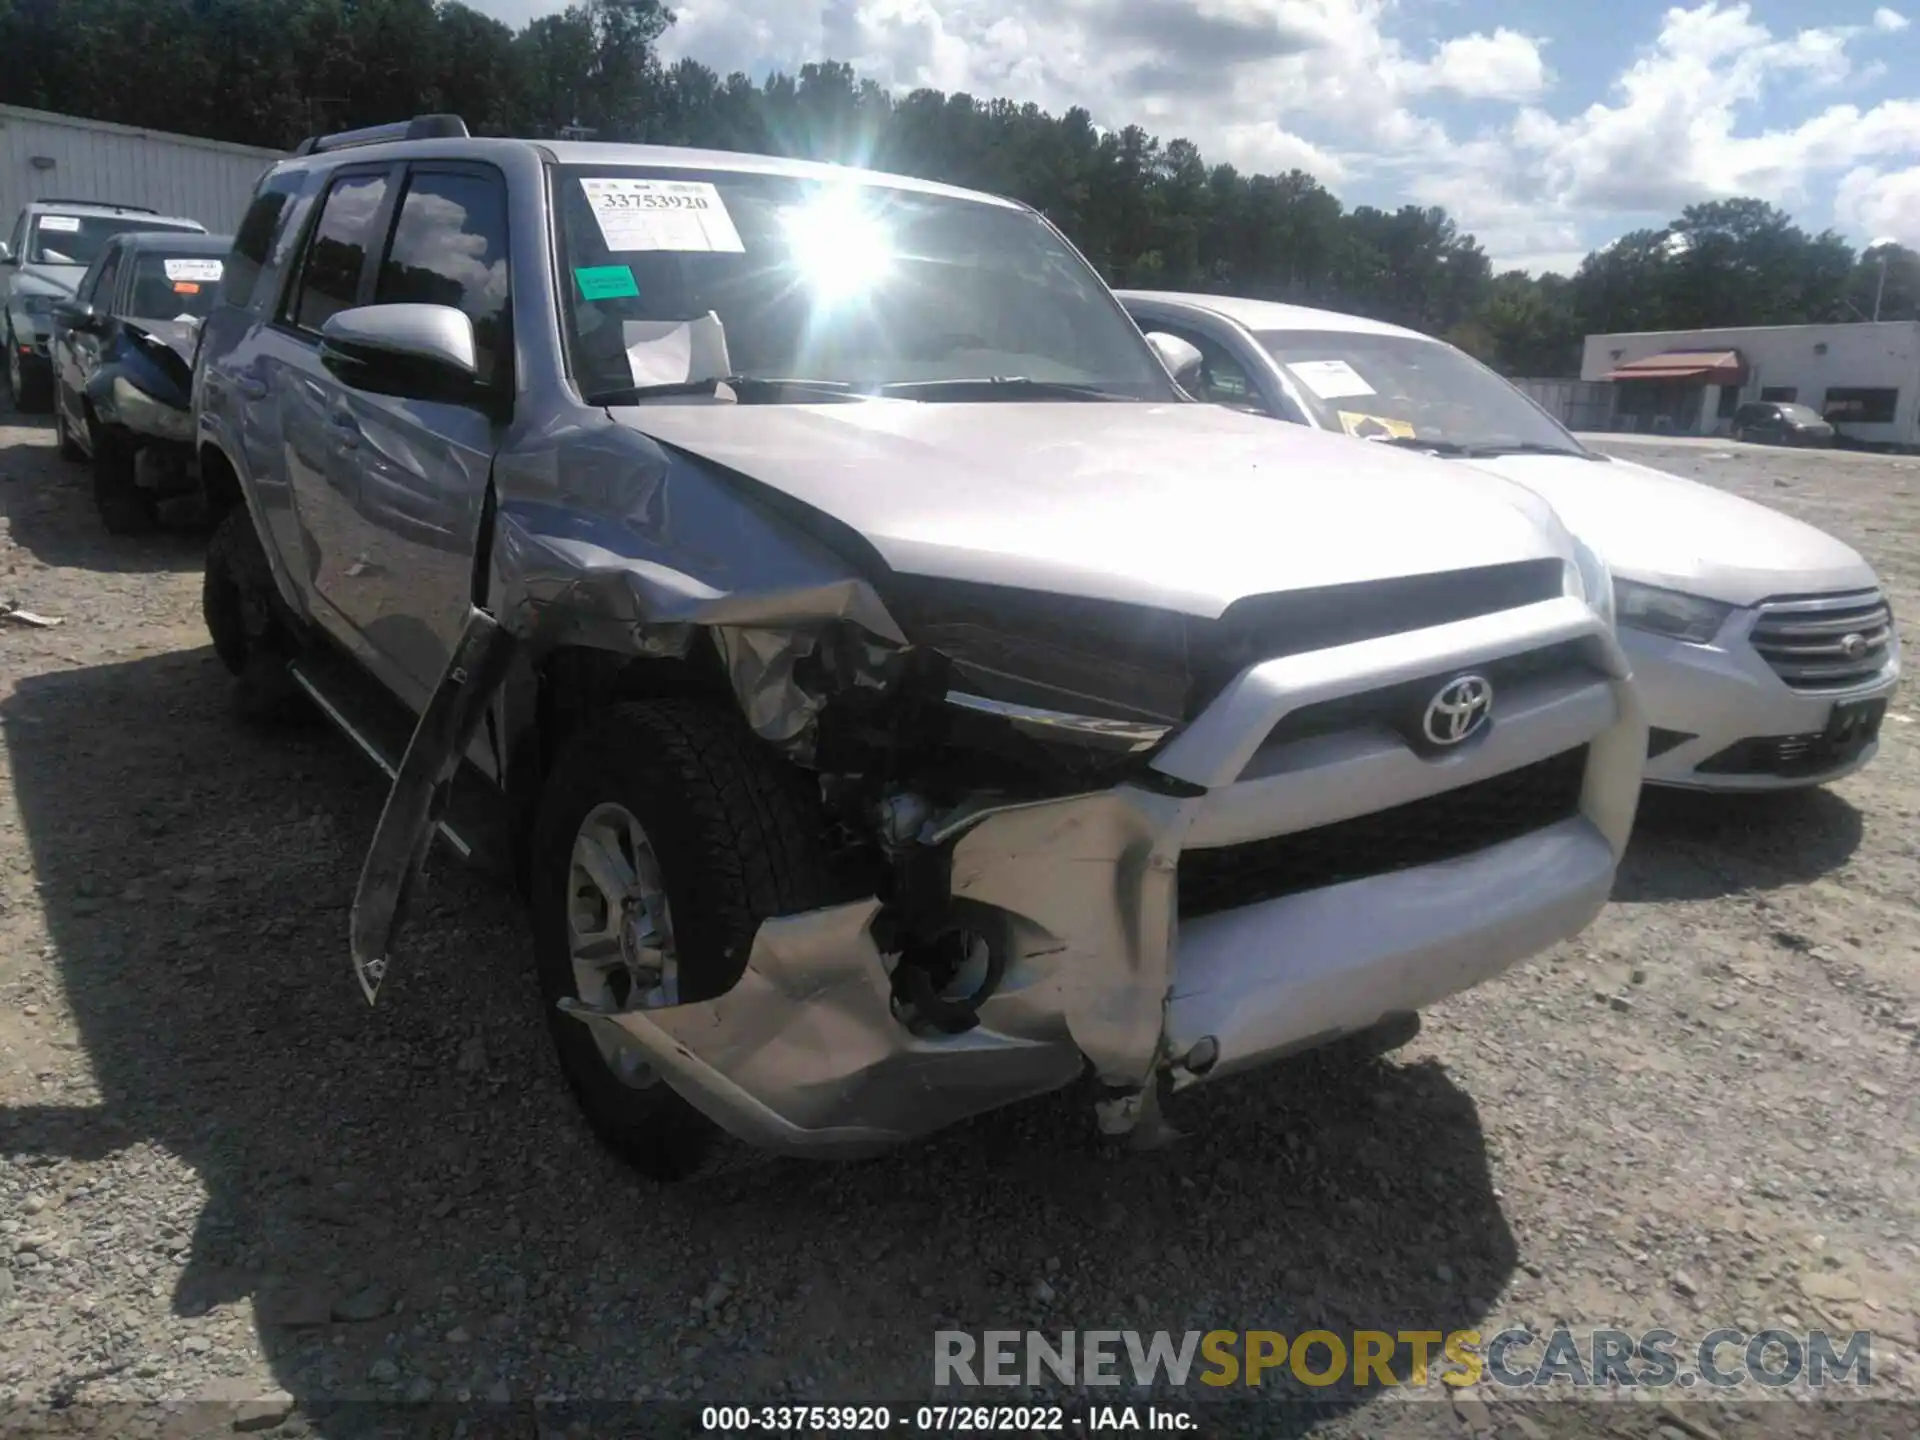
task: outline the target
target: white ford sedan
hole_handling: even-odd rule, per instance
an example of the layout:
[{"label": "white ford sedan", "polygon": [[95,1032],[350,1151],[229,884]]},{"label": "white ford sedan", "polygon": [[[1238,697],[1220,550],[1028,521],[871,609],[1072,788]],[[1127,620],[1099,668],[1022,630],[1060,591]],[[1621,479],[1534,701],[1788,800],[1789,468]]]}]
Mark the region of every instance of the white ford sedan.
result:
[{"label": "white ford sedan", "polygon": [[1120,299],[1143,330],[1170,333],[1202,352],[1199,398],[1365,439],[1434,452],[1518,482],[1551,502],[1570,528],[1598,550],[1614,572],[1617,616],[1651,726],[1646,779],[1652,783],[1710,789],[1757,790],[1820,784],[1859,770],[1877,751],[1880,726],[1899,675],[1899,649],[1891,612],[1870,566],[1848,545],[1789,516],[1711,487],[1589,450],[1528,397],[1457,348],[1407,329],[1339,313],[1269,302],[1198,294],[1120,292]]}]

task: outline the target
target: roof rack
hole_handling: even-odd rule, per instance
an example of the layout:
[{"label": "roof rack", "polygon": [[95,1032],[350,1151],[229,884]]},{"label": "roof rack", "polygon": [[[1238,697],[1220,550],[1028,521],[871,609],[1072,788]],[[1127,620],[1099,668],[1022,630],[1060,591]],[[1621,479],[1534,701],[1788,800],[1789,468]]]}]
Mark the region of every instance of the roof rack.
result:
[{"label": "roof rack", "polygon": [[446,114],[422,115],[413,119],[307,138],[293,152],[296,157],[353,147],[400,141],[436,139],[466,139],[470,133],[464,121],[458,116]]},{"label": "roof rack", "polygon": [[144,214],[157,214],[158,212],[149,207],[121,203],[63,197],[43,197],[36,198],[34,203],[45,205],[60,205],[83,206],[92,208]]}]

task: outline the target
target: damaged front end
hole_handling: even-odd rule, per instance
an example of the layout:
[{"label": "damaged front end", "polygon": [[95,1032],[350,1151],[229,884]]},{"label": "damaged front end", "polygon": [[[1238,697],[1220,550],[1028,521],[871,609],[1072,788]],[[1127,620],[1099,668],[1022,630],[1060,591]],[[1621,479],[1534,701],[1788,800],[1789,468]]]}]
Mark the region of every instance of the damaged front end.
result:
[{"label": "damaged front end", "polygon": [[[1578,598],[1560,596],[1405,631],[1315,596],[1246,626],[970,584],[797,577],[787,588],[724,591],[536,529],[508,509],[495,548],[501,619],[478,607],[402,763],[355,898],[353,963],[371,1000],[456,767],[517,661],[588,640],[630,660],[702,662],[763,741],[816,778],[834,832],[821,838],[862,877],[857,899],[761,924],[738,982],[717,998],[679,1005],[561,1006],[738,1138],[790,1154],[863,1154],[1094,1075],[1104,1130],[1154,1136],[1158,1092],[1241,1070],[1431,1004],[1584,927],[1603,904],[1631,822],[1645,733],[1617,642]],[[1396,734],[1405,704],[1468,668],[1498,675],[1505,709],[1487,741],[1439,762]],[[1202,852],[1224,870],[1266,867],[1207,912],[1183,913],[1182,866]],[[1450,839],[1449,797],[1483,796],[1491,819]]]}]

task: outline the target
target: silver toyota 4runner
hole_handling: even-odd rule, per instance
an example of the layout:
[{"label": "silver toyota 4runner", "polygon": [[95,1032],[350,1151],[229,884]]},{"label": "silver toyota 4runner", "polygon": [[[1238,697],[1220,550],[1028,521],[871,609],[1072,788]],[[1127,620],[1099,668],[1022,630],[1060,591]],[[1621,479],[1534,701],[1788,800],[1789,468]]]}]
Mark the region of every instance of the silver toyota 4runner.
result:
[{"label": "silver toyota 4runner", "polygon": [[1417,1011],[1583,929],[1605,901],[1632,821],[1646,736],[1609,618],[1609,576],[1539,500],[1501,480],[1192,402],[1176,384],[1184,348],[1140,333],[1062,234],[1028,207],[931,183],[791,161],[677,149],[470,138],[453,117],[310,140],[265,176],[236,240],[194,377],[202,475],[225,514],[207,559],[205,618],[250,714],[313,701],[394,777],[353,904],[351,958],[370,1001],[388,977],[403,906],[434,843],[508,867],[530,904],[535,959],[562,1068],[597,1131],[648,1173],[674,1178],[703,1164],[719,1132],[790,1154],[862,1153],[1091,1076],[1103,1130],[1151,1134],[1163,1091],[1236,1073],[1341,1036],[1380,1048],[1411,1034]]}]

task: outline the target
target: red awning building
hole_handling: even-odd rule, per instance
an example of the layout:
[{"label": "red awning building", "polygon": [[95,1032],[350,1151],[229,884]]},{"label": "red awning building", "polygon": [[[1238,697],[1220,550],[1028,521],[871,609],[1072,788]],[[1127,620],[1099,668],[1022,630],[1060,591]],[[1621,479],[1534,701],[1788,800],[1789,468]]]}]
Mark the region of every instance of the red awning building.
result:
[{"label": "red awning building", "polygon": [[1615,385],[1613,416],[1630,429],[1685,434],[1704,433],[1733,408],[1749,375],[1749,366],[1739,350],[1668,350],[1617,364],[1602,377]]},{"label": "red awning building", "polygon": [[1748,375],[1747,365],[1738,351],[1683,351],[1664,352],[1616,366],[1604,377],[1610,381],[1688,381],[1696,384],[1743,385]]}]

